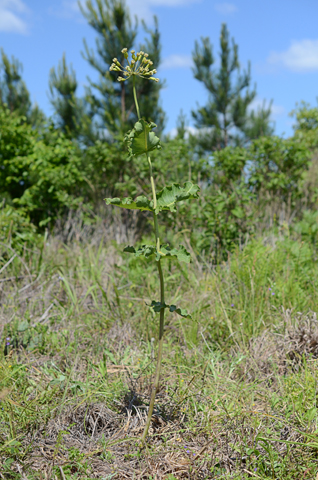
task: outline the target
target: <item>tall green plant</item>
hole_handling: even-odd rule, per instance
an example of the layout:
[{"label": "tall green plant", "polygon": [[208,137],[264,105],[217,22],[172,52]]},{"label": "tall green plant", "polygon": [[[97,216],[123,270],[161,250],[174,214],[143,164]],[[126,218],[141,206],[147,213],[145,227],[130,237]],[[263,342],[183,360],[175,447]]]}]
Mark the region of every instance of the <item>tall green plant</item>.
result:
[{"label": "tall green plant", "polygon": [[133,93],[138,120],[132,129],[126,135],[124,140],[128,148],[129,154],[132,159],[145,154],[149,168],[152,197],[151,201],[143,195],[133,199],[129,197],[123,198],[106,198],[107,205],[115,205],[122,208],[152,212],[155,237],[155,245],[143,245],[136,249],[132,246],[128,246],[123,250],[137,257],[141,256],[148,257],[154,256],[158,270],[158,291],[161,300],[152,302],[149,306],[154,312],[160,314],[159,327],[159,339],[156,372],[150,402],[147,419],[142,438],[143,444],[147,436],[154,407],[155,399],[159,384],[162,358],[165,309],[178,314],[183,317],[192,318],[186,311],[174,305],[165,304],[165,289],[162,262],[166,257],[176,257],[179,261],[190,262],[190,255],[182,245],[177,248],[172,248],[166,244],[161,244],[159,235],[158,214],[165,210],[176,212],[177,203],[186,199],[198,198],[199,186],[189,181],[185,183],[183,187],[176,183],[164,188],[160,191],[156,192],[155,182],[150,152],[161,149],[160,140],[152,130],[157,126],[153,123],[148,123],[141,117],[136,90],[136,78],[147,79],[158,83],[159,79],[154,77],[156,70],[152,68],[153,62],[148,58],[148,54],[141,51],[137,53],[131,49],[131,60],[126,47],[121,51],[127,63],[125,67],[114,57],[110,71],[120,72],[122,76],[118,76],[118,81],[123,82],[132,79]]}]

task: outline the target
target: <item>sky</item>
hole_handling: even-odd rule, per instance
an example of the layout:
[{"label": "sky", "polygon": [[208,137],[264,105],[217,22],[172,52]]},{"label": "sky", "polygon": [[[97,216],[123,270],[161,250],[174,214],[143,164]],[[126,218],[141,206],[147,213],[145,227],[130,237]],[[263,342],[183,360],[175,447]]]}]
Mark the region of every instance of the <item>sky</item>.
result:
[{"label": "sky", "polygon": [[[203,37],[210,37],[216,62],[220,51],[219,40],[222,23],[226,23],[230,33],[239,47],[239,60],[243,70],[250,60],[251,66],[252,84],[256,83],[257,96],[254,102],[255,107],[272,100],[272,117],[277,135],[292,135],[294,119],[288,114],[303,100],[313,106],[317,106],[318,88],[318,32],[317,28],[318,0],[238,0],[231,2],[216,0],[125,0],[132,14],[144,19],[151,26],[154,14],[158,16],[162,47],[162,63],[156,76],[167,81],[161,95],[161,101],[168,118],[165,132],[173,132],[181,109],[186,114],[189,127],[195,126],[190,112],[207,102],[207,94],[200,82],[194,79],[192,71],[192,57],[195,41]],[[23,65],[23,77],[34,101],[49,115],[53,114],[48,95],[48,81],[50,69],[57,66],[64,52],[68,63],[73,65],[79,84],[79,95],[83,94],[84,86],[88,84],[87,78],[96,79],[96,74],[82,56],[84,37],[90,48],[95,48],[96,35],[81,13],[76,0],[0,0],[0,46],[7,55],[16,57]],[[137,39],[142,42],[143,36],[142,31]]]}]

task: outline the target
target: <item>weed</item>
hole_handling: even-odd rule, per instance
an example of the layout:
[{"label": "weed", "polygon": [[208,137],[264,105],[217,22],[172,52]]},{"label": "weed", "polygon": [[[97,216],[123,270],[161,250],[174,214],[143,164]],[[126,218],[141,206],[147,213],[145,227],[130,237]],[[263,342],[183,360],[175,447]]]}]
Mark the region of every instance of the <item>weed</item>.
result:
[{"label": "weed", "polygon": [[136,257],[146,257],[155,256],[159,278],[160,300],[151,302],[150,307],[154,312],[160,314],[157,362],[156,372],[149,405],[147,420],[142,437],[142,443],[144,444],[150,425],[155,403],[156,394],[159,388],[163,348],[164,326],[165,308],[185,318],[191,318],[187,311],[173,305],[165,304],[165,287],[163,271],[161,261],[166,257],[176,257],[179,261],[190,262],[190,255],[182,245],[177,249],[161,243],[159,235],[158,214],[163,211],[175,212],[177,202],[198,197],[199,186],[189,181],[182,187],[176,183],[156,193],[156,189],[150,152],[161,148],[160,140],[152,130],[157,126],[153,123],[147,123],[141,116],[139,108],[135,85],[136,77],[152,80],[158,83],[159,79],[154,77],[156,70],[152,68],[153,62],[148,58],[148,54],[141,51],[136,53],[131,50],[131,61],[126,47],[122,51],[128,65],[123,67],[115,57],[109,70],[119,72],[124,76],[118,76],[118,81],[123,82],[131,78],[133,82],[133,93],[138,119],[133,129],[125,135],[125,139],[131,159],[145,154],[148,163],[152,196],[151,202],[144,196],[138,196],[134,202],[131,198],[117,199],[106,199],[107,204],[135,210],[148,211],[152,212],[155,236],[155,245],[144,244],[136,250],[133,246],[126,247],[124,251],[132,254]]}]

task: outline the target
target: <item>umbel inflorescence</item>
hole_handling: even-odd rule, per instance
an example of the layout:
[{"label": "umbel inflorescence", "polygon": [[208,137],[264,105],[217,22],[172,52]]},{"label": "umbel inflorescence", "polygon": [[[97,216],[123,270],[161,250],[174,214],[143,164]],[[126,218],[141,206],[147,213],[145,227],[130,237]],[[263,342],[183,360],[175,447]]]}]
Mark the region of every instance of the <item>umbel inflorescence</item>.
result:
[{"label": "umbel inflorescence", "polygon": [[154,63],[148,58],[148,54],[142,51],[135,53],[135,51],[131,49],[131,60],[129,61],[129,56],[127,48],[125,48],[121,51],[128,63],[125,67],[121,65],[117,58],[114,58],[112,63],[110,67],[110,71],[122,72],[123,77],[119,76],[117,81],[123,81],[127,80],[132,76],[138,76],[142,78],[159,82],[158,78],[152,77],[157,73],[156,69],[149,70]]}]

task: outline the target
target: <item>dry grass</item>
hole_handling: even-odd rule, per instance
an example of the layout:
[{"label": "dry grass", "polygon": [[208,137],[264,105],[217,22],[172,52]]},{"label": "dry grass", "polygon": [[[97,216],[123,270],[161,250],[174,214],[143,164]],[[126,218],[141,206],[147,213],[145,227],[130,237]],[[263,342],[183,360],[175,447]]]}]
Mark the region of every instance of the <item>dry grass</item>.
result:
[{"label": "dry grass", "polygon": [[[157,319],[151,316],[143,299],[154,299],[155,279],[151,266],[146,262],[140,269],[111,245],[83,246],[76,243],[67,247],[55,240],[49,242],[42,253],[4,251],[3,267],[16,255],[2,271],[0,280],[2,353],[0,359],[0,422],[0,457],[2,478],[27,480],[44,479],[173,479],[258,478],[305,479],[317,474],[316,441],[316,405],[318,325],[315,313],[303,314],[280,306],[284,294],[275,283],[276,300],[268,297],[268,286],[261,285],[262,273],[256,269],[269,264],[255,261],[262,252],[255,251],[250,265],[245,266],[244,252],[216,270],[194,266],[186,271],[171,266],[168,277],[168,290],[176,303],[185,297],[182,305],[194,310],[194,321],[182,321],[172,316],[168,318],[162,380],[146,448],[141,449],[139,441],[146,417],[155,364]],[[267,256],[277,255],[272,248]]]}]

